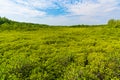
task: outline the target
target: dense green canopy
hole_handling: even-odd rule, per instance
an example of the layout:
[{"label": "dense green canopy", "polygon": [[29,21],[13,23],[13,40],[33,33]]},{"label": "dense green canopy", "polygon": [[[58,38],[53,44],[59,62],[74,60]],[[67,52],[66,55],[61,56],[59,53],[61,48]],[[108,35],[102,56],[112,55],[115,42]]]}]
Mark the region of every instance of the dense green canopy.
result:
[{"label": "dense green canopy", "polygon": [[93,25],[88,26],[88,25],[65,26],[54,26],[54,27],[46,25],[27,23],[12,21],[6,18],[0,18],[0,72],[0,80],[119,80],[120,78],[120,28],[115,28],[114,26],[110,26],[111,23],[113,25],[115,24],[111,22],[117,21],[115,20],[110,20],[108,23],[109,25]]}]

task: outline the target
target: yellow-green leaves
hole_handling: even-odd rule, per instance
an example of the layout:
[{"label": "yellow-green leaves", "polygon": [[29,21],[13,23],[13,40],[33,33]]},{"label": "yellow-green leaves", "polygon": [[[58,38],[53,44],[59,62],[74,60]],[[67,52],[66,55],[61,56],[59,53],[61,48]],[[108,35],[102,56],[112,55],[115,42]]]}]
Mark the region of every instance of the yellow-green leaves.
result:
[{"label": "yellow-green leaves", "polygon": [[120,30],[119,28],[97,27],[80,27],[82,28],[76,27],[77,28],[69,27],[51,27],[47,28],[39,28],[38,30],[26,31],[10,30],[12,31],[4,31],[0,32],[0,80],[118,80],[120,77],[120,34]]}]

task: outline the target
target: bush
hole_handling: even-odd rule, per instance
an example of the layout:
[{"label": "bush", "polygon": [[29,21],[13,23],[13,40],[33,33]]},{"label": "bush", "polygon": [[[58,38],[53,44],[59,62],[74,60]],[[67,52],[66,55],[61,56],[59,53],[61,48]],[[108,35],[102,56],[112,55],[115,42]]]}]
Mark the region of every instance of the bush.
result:
[{"label": "bush", "polygon": [[4,17],[0,17],[0,25],[4,23],[8,23],[12,20],[10,20]]},{"label": "bush", "polygon": [[108,26],[111,27],[117,28],[120,27],[120,20],[116,20],[112,19],[108,21]]}]

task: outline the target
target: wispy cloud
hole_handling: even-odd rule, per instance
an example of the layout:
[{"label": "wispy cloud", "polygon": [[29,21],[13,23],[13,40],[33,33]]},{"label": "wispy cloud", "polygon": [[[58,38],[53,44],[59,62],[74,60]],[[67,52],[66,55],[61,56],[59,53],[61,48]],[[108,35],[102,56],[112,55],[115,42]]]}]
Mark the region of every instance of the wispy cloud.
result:
[{"label": "wispy cloud", "polygon": [[94,0],[87,0],[83,2],[81,2],[83,3],[79,2],[75,4],[71,4],[67,6],[68,8],[68,12],[72,13],[70,14],[79,15],[87,15],[92,16],[105,14],[110,12],[114,10],[117,10],[118,8],[117,4],[118,4],[117,0],[108,0],[110,1],[106,0],[99,0],[95,2]]},{"label": "wispy cloud", "polygon": [[[5,16],[10,15],[8,16],[12,15],[20,17],[22,16],[25,17],[31,17],[40,16],[44,16],[46,13],[45,12],[33,9],[30,7],[22,5],[18,3],[13,2],[10,0],[1,0],[0,7],[0,14],[1,16]],[[22,0],[21,2],[23,2]]]},{"label": "wispy cloud", "polygon": [[105,23],[108,19],[113,18],[120,18],[119,13],[120,15],[120,2],[117,0],[0,0],[0,16],[5,16],[11,19],[13,19],[19,21],[23,21],[32,22],[56,25],[64,25],[81,24],[98,24]]}]

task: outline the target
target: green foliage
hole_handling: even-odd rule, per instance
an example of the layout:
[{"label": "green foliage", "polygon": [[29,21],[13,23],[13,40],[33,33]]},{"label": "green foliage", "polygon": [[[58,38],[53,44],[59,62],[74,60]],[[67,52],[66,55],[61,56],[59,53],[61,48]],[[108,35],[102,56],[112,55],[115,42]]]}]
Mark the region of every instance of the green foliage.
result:
[{"label": "green foliage", "polygon": [[10,23],[12,21],[4,17],[0,17],[0,25],[6,23]]},{"label": "green foliage", "polygon": [[108,21],[108,25],[111,27],[117,28],[120,27],[120,20],[116,20],[112,19]]},{"label": "green foliage", "polygon": [[83,25],[73,25],[69,27],[79,28],[78,27],[84,28],[87,27],[103,27],[108,26],[106,24],[100,25],[87,25],[81,24]]},{"label": "green foliage", "polygon": [[51,27],[50,26],[42,24],[36,24],[30,23],[18,22],[10,20],[4,17],[0,17],[0,31],[7,30],[9,31],[12,30],[22,31],[20,30],[25,31],[32,31],[30,30],[34,31],[32,30],[38,30],[40,28],[45,27],[43,28],[47,27]]},{"label": "green foliage", "polygon": [[[25,23],[12,22],[10,23],[5,23],[1,24],[0,41],[0,80],[119,80],[120,78],[120,44],[120,29],[118,28],[111,28],[105,26],[107,25],[100,27],[94,27],[96,26],[90,27],[75,27],[77,28],[71,27],[49,27],[45,25],[41,26],[42,25],[35,24],[29,23],[31,24]],[[22,27],[17,27],[20,26]]]}]

